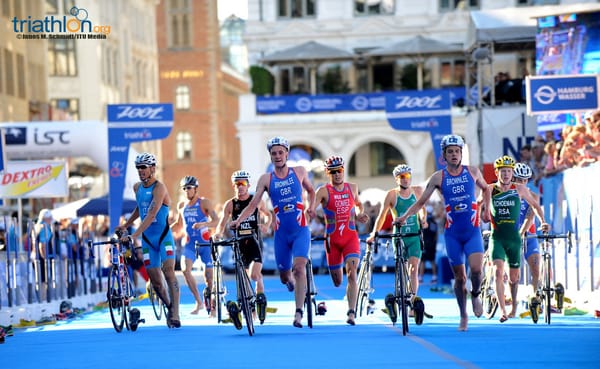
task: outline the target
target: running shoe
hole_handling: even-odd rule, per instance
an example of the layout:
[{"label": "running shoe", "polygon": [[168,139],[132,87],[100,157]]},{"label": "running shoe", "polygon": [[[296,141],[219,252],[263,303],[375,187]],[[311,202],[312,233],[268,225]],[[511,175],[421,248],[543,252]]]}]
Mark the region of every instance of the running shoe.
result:
[{"label": "running shoe", "polygon": [[227,304],[227,309],[229,313],[231,319],[236,328],[236,329],[241,330],[242,328],[241,316],[241,312],[236,302],[232,301],[228,301]]},{"label": "running shoe", "polygon": [[0,328],[3,329],[6,336],[13,336],[14,334],[14,330],[12,325],[5,326],[1,325],[0,324]]},{"label": "running shoe", "polygon": [[415,323],[418,325],[420,325],[423,323],[425,308],[423,300],[420,297],[416,296],[413,301],[413,307]]},{"label": "running shoe", "polygon": [[265,294],[263,293],[258,293],[256,299],[256,304],[258,315],[260,322],[260,324],[263,324],[266,317],[267,300]]},{"label": "running shoe", "polygon": [[564,298],[564,294],[565,292],[564,287],[561,283],[557,283],[555,286],[555,293],[556,305],[559,310],[562,310],[563,306]]},{"label": "running shoe", "polygon": [[534,323],[537,323],[539,318],[539,314],[541,313],[540,305],[541,307],[541,301],[539,297],[535,296],[530,299],[529,305],[529,309],[531,317]]},{"label": "running shoe", "polygon": [[388,294],[385,298],[385,304],[387,311],[387,313],[393,323],[395,324],[397,320],[397,307],[394,295],[390,294]]}]

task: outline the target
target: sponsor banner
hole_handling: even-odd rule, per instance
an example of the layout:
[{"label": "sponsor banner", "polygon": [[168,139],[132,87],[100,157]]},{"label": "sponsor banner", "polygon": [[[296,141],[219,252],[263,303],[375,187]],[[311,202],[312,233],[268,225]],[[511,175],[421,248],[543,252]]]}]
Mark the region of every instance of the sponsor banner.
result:
[{"label": "sponsor banner", "polygon": [[421,91],[406,91],[386,93],[386,115],[389,123],[395,130],[424,131],[430,132],[435,157],[437,158],[436,163],[439,170],[443,165],[440,144],[442,137],[452,132],[451,105],[451,98],[449,90],[423,90]]},{"label": "sponsor banner", "polygon": [[65,161],[11,161],[7,165],[7,169],[0,176],[0,198],[39,198],[62,197],[68,196],[68,173]]},{"label": "sponsor banner", "polygon": [[[105,123],[98,121],[70,121],[66,122],[54,121],[42,121],[38,122],[22,122],[0,123],[0,127],[5,131],[5,152],[8,160],[52,159],[58,157],[78,157],[83,156],[88,157],[92,160],[101,168],[106,170],[108,166],[106,153],[107,147],[107,132]],[[93,139],[94,144],[90,146],[90,139]]]},{"label": "sponsor banner", "polygon": [[[368,93],[366,94],[348,94],[314,95],[272,96],[256,96],[256,110],[257,114],[264,114],[317,113],[347,111],[356,112],[378,110],[386,110],[386,98],[384,93]],[[450,93],[452,104],[464,103],[466,91],[464,87],[456,87],[443,89]]]},{"label": "sponsor banner", "polygon": [[131,143],[136,142],[156,140],[165,138],[169,135],[173,125],[173,109],[172,104],[120,104],[107,106],[108,129],[109,195],[109,213],[111,230],[119,224],[119,218],[122,212],[123,196],[126,182],[127,164]]},{"label": "sponsor banner", "polygon": [[598,92],[600,84],[600,75],[564,75],[558,76],[535,76],[527,77],[526,82],[527,112],[531,115],[551,113],[571,113],[579,111],[595,110],[600,107],[600,96]]},{"label": "sponsor banner", "polygon": [[0,129],[0,173],[4,172],[5,166],[6,156],[4,150],[5,146],[5,142],[4,137],[5,137],[3,129]]}]

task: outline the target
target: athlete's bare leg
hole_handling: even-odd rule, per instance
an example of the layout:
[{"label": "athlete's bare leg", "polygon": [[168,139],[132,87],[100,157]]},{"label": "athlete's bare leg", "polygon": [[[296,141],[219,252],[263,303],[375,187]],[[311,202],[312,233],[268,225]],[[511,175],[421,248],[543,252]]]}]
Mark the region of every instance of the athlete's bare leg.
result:
[{"label": "athlete's bare leg", "polygon": [[453,287],[460,313],[460,322],[458,330],[461,331],[466,331],[468,326],[468,316],[466,306],[467,302],[466,279],[466,272],[464,264],[452,266],[452,268],[454,275],[454,285]]},{"label": "athlete's bare leg", "polygon": [[476,317],[480,317],[483,313],[483,305],[480,297],[482,277],[483,275],[483,263],[484,253],[476,252],[469,255],[469,264],[470,276],[472,288],[471,292],[472,294],[471,299],[473,312]]},{"label": "athlete's bare leg", "polygon": [[528,257],[527,262],[528,263],[531,275],[531,281],[534,297],[536,294],[539,283],[540,267],[540,254],[534,253]]},{"label": "athlete's bare leg", "polygon": [[[295,287],[294,291],[295,297],[296,310],[303,310],[304,302],[306,295],[306,265],[308,260],[303,257],[295,257],[293,261],[292,273],[295,280]],[[296,312],[295,314],[294,322],[300,323],[302,319],[302,315]]]},{"label": "athlete's bare leg", "polygon": [[194,309],[189,313],[193,314],[197,314],[203,307],[203,303],[199,293],[196,280],[192,273],[192,271],[194,260],[182,256],[183,262],[181,265],[185,281],[193,296],[195,300],[196,304]]},{"label": "athlete's bare leg", "polygon": [[178,282],[175,273],[174,269],[175,261],[174,259],[169,259],[164,261],[162,265],[162,271],[165,277],[171,299],[170,309],[171,319],[178,322],[180,321],[179,311],[180,295],[180,291]]},{"label": "athlete's bare leg", "polygon": [[[354,310],[357,300],[358,287],[357,278],[357,270],[359,262],[359,258],[355,257],[351,257],[346,260],[347,282],[346,294],[348,303],[348,312],[347,323],[353,325],[356,314]],[[341,269],[340,272],[341,275]]]},{"label": "athlete's bare leg", "polygon": [[512,307],[508,317],[513,319],[516,315],[518,305],[517,298],[518,290],[520,275],[520,270],[517,268],[509,268],[509,283],[512,301]]}]

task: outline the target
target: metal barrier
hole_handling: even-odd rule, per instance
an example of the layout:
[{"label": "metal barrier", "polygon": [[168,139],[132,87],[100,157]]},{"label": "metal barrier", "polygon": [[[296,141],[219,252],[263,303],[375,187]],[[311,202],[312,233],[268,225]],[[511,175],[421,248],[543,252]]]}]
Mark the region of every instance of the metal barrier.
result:
[{"label": "metal barrier", "polygon": [[48,242],[40,242],[37,233],[39,226],[30,221],[26,225],[24,232],[20,236],[18,230],[23,229],[16,219],[3,217],[5,242],[3,248],[0,252],[0,311],[30,305],[59,302],[65,300],[99,293],[103,291],[102,268],[101,262],[103,251],[99,246],[89,250],[86,242],[79,237],[73,242],[68,243],[65,232],[58,229],[58,224],[51,225],[52,239]]}]

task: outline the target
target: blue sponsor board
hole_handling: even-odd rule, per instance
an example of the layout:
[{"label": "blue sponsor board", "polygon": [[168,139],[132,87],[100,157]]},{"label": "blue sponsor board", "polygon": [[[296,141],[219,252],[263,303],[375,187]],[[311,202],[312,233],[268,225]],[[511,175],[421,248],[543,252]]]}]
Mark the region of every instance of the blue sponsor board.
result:
[{"label": "blue sponsor board", "polygon": [[599,75],[563,75],[559,76],[540,76],[528,77],[526,85],[527,107],[528,114],[532,115],[563,112],[571,112],[594,110],[600,107],[598,88],[600,81]]},{"label": "blue sponsor board", "polygon": [[[380,110],[386,110],[386,93],[367,93],[365,94],[342,94],[320,95],[295,95],[269,96],[271,97],[259,96],[256,97],[256,110],[257,114],[323,113],[330,112],[349,111],[354,112]],[[453,105],[464,104],[466,91],[464,87],[449,87],[441,90],[449,92],[451,99]]]},{"label": "blue sponsor board", "polygon": [[386,115],[389,123],[395,130],[426,131],[430,133],[437,165],[438,169],[442,167],[440,142],[444,135],[452,133],[451,106],[451,99],[449,90],[425,90],[421,91],[408,91],[389,93],[386,94]]},{"label": "blue sponsor board", "polygon": [[4,151],[5,147],[5,142],[4,137],[5,139],[4,129],[0,129],[0,173],[4,172],[5,166],[6,156]]},{"label": "blue sponsor board", "polygon": [[132,142],[148,141],[166,138],[170,134],[173,124],[173,109],[172,104],[119,104],[117,105],[108,105],[107,109],[108,123],[108,146],[109,168],[109,191],[110,195],[109,202],[110,228],[114,229],[119,223],[119,218],[122,212],[123,198],[129,149]]}]

